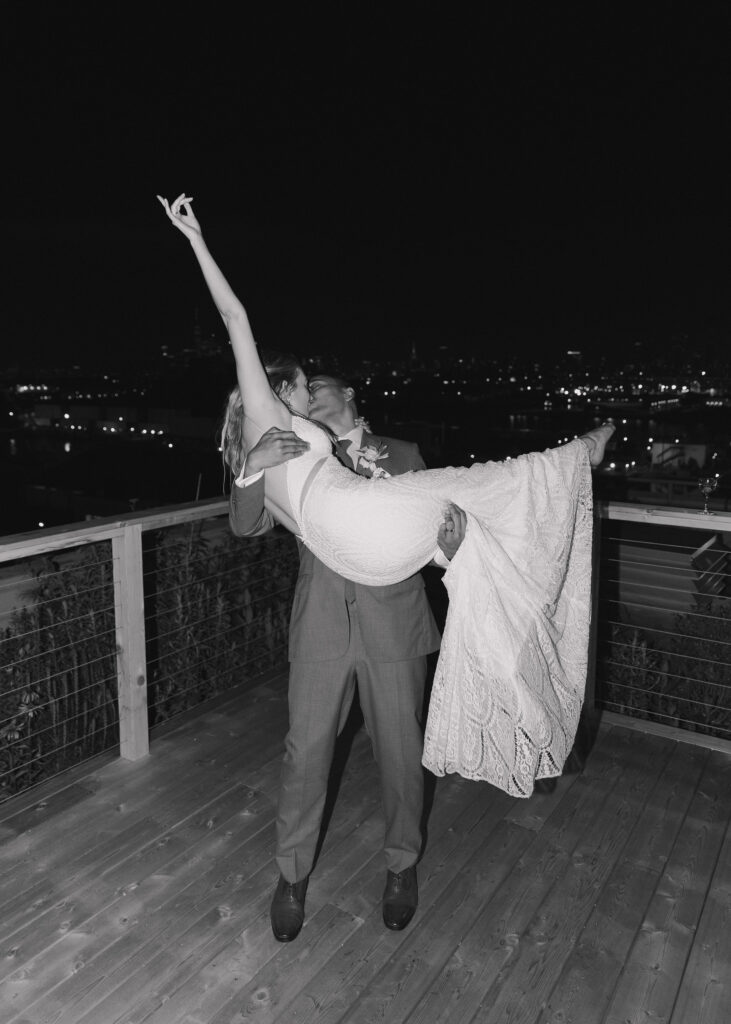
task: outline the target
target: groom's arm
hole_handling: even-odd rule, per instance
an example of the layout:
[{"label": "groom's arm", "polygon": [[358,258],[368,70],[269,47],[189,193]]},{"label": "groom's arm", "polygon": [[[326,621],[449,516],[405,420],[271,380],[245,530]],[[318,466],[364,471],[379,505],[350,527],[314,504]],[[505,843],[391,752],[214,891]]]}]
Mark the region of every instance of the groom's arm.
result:
[{"label": "groom's arm", "polygon": [[258,477],[246,485],[242,485],[237,481],[232,488],[229,507],[229,519],[230,527],[234,535],[241,537],[257,536],[266,533],[276,525],[276,521],[264,505],[264,476],[262,472]]},{"label": "groom's arm", "polygon": [[455,555],[465,537],[467,521],[465,512],[458,506],[452,503],[445,515],[444,521],[439,529],[437,540],[442,555],[445,560],[445,564],[435,558],[434,563],[440,567],[445,568]]},{"label": "groom's arm", "polygon": [[278,523],[264,505],[265,489],[265,470],[281,464],[302,454],[309,449],[309,443],[304,441],[291,431],[270,428],[248,453],[240,473],[233,485],[230,498],[229,519],[231,530],[237,536],[256,536],[270,531]]}]

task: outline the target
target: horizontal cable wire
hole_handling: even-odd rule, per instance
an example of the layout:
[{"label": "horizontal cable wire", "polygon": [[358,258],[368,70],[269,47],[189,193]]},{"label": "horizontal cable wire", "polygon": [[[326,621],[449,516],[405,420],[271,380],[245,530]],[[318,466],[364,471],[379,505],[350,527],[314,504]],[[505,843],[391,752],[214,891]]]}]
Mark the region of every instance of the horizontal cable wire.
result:
[{"label": "horizontal cable wire", "polygon": [[621,622],[617,620],[603,619],[597,624],[600,631],[604,625],[611,625],[622,629],[656,633],[681,640],[686,640],[701,641],[705,643],[713,643],[731,647],[731,640],[727,641],[678,633],[673,631],[665,630],[658,627]]},{"label": "horizontal cable wire", "polygon": [[[611,685],[623,690],[628,690],[646,696],[648,692],[655,696],[663,697],[669,701],[681,701],[697,707],[718,711],[722,713],[728,712],[731,716],[731,706],[727,707],[718,705],[673,693],[659,693],[655,691],[646,691],[630,685],[611,681]],[[651,708],[643,708],[637,710],[647,711],[650,713],[655,713]]]},{"label": "horizontal cable wire", "polygon": [[[627,559],[606,557],[602,556],[599,566],[623,566],[640,567],[655,570],[665,570],[682,575],[695,577],[705,574],[716,575],[726,577],[731,577],[731,571],[726,572],[722,569],[706,568],[696,568],[691,564],[687,566],[676,566],[669,563],[651,562],[646,562]],[[731,550],[727,553],[731,556]]]},{"label": "horizontal cable wire", "polygon": [[[174,692],[162,697],[159,701],[149,704],[150,708],[154,709],[158,709],[168,700],[172,698],[177,698],[191,692],[192,690],[196,689],[196,683],[191,686]],[[216,679],[231,673],[236,672],[247,665],[257,661],[261,661],[265,656],[259,655],[237,666],[218,674]],[[285,649],[288,644],[284,643],[266,653],[270,656]]]},{"label": "horizontal cable wire", "polygon": [[[87,686],[78,688],[57,697],[45,698],[36,704],[28,705],[32,710],[34,717],[46,711],[52,705],[77,699],[79,695],[100,689],[104,683],[111,682],[117,683],[117,673],[104,679],[95,681]],[[13,721],[18,717],[22,718],[27,717],[22,704],[14,714],[7,718],[0,720],[0,726]],[[57,725],[63,723],[67,719],[60,719]],[[116,694],[113,703],[117,703],[118,698]],[[107,701],[103,706],[107,706],[113,702]],[[99,705],[88,705],[93,708]]]},{"label": "horizontal cable wire", "polygon": [[[0,779],[17,772],[19,768],[26,768],[30,765],[36,762],[41,761],[70,747],[78,745],[78,740],[73,740],[68,742],[20,763],[12,768],[0,773]],[[81,764],[94,757],[102,751],[94,750],[93,752],[79,758],[74,764]],[[101,749],[107,750],[114,746],[118,745],[120,739],[118,739]],[[39,779],[38,784],[48,780],[44,779]],[[15,794],[8,794],[8,798],[13,796]],[[3,799],[0,795],[0,803]]]},{"label": "horizontal cable wire", "polygon": [[[43,697],[37,704],[28,705],[32,710],[34,714],[40,714],[55,704],[60,704],[65,701],[78,699],[79,695],[102,689],[105,683],[115,683],[115,689],[119,677],[115,674],[94,681],[88,685],[70,691],[55,697]],[[16,712],[9,717],[0,721],[0,726],[19,717],[25,717],[24,705],[20,704]],[[114,701],[116,702],[118,698],[115,693]]]},{"label": "horizontal cable wire", "polygon": [[[33,602],[35,607],[42,607],[50,603],[66,601],[99,591],[106,588],[111,588],[113,584],[113,574],[111,564],[110,566],[107,578],[102,580],[92,586],[59,594]],[[78,573],[86,571],[86,566],[80,566],[65,571],[72,577]]]},{"label": "horizontal cable wire", "polygon": [[259,587],[255,588],[249,593],[247,602],[239,584],[227,591],[216,592],[210,589],[203,592],[199,600],[193,598],[189,604],[167,603],[161,602],[153,609],[151,608],[145,616],[145,623],[151,623],[171,617],[177,618],[182,614],[189,613],[194,609],[198,610],[200,605],[215,606],[218,614],[242,614],[243,609],[254,609],[270,603],[273,598],[294,590],[294,581],[286,581],[284,587],[274,591]]},{"label": "horizontal cable wire", "polygon": [[[695,546],[676,544],[667,541],[657,541],[650,539],[644,539],[624,537],[617,535],[606,535],[602,532],[602,545],[612,542],[625,545],[634,545],[661,551],[674,551],[695,553],[701,545]],[[723,547],[710,549],[714,551],[725,551],[729,549]],[[706,530],[704,526],[701,531],[709,533],[716,533],[721,531]],[[658,528],[657,524],[647,523],[646,525]],[[678,529],[671,525],[670,529]],[[661,524],[659,528],[666,528]]]},{"label": "horizontal cable wire", "polygon": [[[245,627],[241,625],[236,625],[224,630],[220,631],[208,637],[203,641],[193,639],[191,643],[185,646],[175,647],[153,658],[148,658],[147,662],[148,668],[155,665],[166,658],[178,656],[186,651],[200,646],[204,643],[207,645],[214,641],[231,633],[242,630]],[[256,636],[235,645],[235,650],[253,643],[264,640],[265,636]],[[283,630],[288,628],[285,624],[280,627]],[[252,624],[245,624],[248,626]]]},{"label": "horizontal cable wire", "polygon": [[[150,681],[150,689],[163,683],[174,679],[185,672],[205,666],[224,656],[231,657],[254,641],[252,640],[242,644],[236,645],[232,651],[215,654],[208,658],[201,659],[197,662],[188,664],[183,668],[155,678]],[[236,662],[229,671],[238,671],[253,662],[269,656],[273,653],[287,646],[286,641],[269,649],[242,662]],[[275,637],[286,630],[276,630],[272,635]],[[258,638],[263,642],[266,638]]]},{"label": "horizontal cable wire", "polygon": [[[719,687],[723,689],[731,689],[731,683],[726,683],[694,677],[690,677],[660,669],[651,668],[643,665],[639,666],[635,666],[625,663],[617,662],[610,659],[602,659],[602,667],[607,666],[611,666],[646,675],[655,674],[670,680],[674,680],[691,683],[701,684],[705,686],[712,686]],[[645,692],[651,692],[656,694],[660,691],[648,689]]]},{"label": "horizontal cable wire", "polygon": [[[112,585],[112,573],[110,564],[109,568],[108,579],[103,579],[92,586],[76,591],[43,598],[26,592],[22,596],[26,598],[33,597],[33,607],[42,607],[50,603],[59,602],[91,593]],[[63,573],[55,574],[73,576],[78,573],[87,571],[87,566],[79,566],[67,569]],[[34,581],[36,589],[42,587],[48,577],[43,576]],[[18,582],[11,583],[16,589],[20,586]]]},{"label": "horizontal cable wire", "polygon": [[[245,557],[244,553],[230,550],[209,551],[194,559],[186,559],[186,566],[192,566],[203,564],[213,558],[223,558],[232,563],[233,571],[247,566],[255,566],[269,563],[285,556],[296,559],[296,549],[287,550],[289,546],[281,544],[279,549],[267,554],[266,557],[253,560]],[[148,558],[163,551],[167,554],[176,554],[173,547],[160,546],[153,549],[144,548],[144,556]],[[175,570],[176,563],[171,561],[170,565],[162,565],[145,571],[144,576],[154,575],[157,571]]]},{"label": "horizontal cable wire", "polygon": [[[639,580],[602,579],[600,586],[600,591],[605,591],[609,584],[617,584],[624,588],[636,588],[647,591],[651,591],[669,594],[683,594],[688,596],[689,598],[725,601],[731,600],[731,595],[713,594],[714,595],[705,594],[702,590],[691,591],[676,587],[665,586]],[[657,607],[663,608],[662,604]]]},{"label": "horizontal cable wire", "polygon": [[[148,638],[150,645],[163,643],[170,644],[171,638],[180,634],[195,632],[194,628],[204,622],[221,617],[217,614],[191,624],[178,627],[164,634]],[[248,622],[237,622],[227,628],[203,637],[193,637],[193,644],[209,643],[218,636],[225,635],[231,631],[242,630],[260,623],[266,620],[267,616],[263,615]]]},{"label": "horizontal cable wire", "polygon": [[[647,568],[658,570],[663,570],[694,584],[699,583],[703,577],[726,578],[731,579],[731,573],[716,569],[685,569],[678,567],[654,565]],[[606,573],[599,572],[602,584],[613,583],[640,584],[644,583],[644,577],[637,577],[631,580],[626,575],[623,579],[617,576],[609,576],[609,564],[603,563],[606,567]],[[619,567],[637,566],[641,563],[623,561],[618,563]],[[673,589],[688,592],[687,588],[678,587]],[[616,565],[612,568],[616,570]]]},{"label": "horizontal cable wire", "polygon": [[[705,735],[709,732],[724,733],[730,733],[731,729],[718,724],[700,723],[694,720],[681,718],[677,715],[641,709],[648,718],[663,719],[670,723],[673,728],[687,726],[686,732],[696,732],[700,735]],[[602,704],[609,711],[614,707],[622,709],[619,713],[626,712],[626,717],[637,718],[636,714],[631,713],[640,710],[614,701],[607,700]],[[683,723],[678,727],[676,723]]]},{"label": "horizontal cable wire", "polygon": [[[280,560],[280,557],[254,562],[245,562],[241,564],[230,565],[225,568],[220,568],[206,576],[194,578],[191,582],[199,582],[217,577],[232,576],[241,574],[243,570],[251,570]],[[158,567],[145,573],[145,578],[164,577],[167,572],[176,575],[177,571],[175,567]],[[288,571],[295,571],[299,564],[293,559],[287,559],[284,564],[284,568]]]},{"label": "horizontal cable wire", "polygon": [[[117,708],[117,701],[113,700],[97,705],[92,705],[86,710],[75,715],[64,718],[41,729],[31,731],[29,735],[21,736],[4,744],[4,749],[10,749],[14,746],[29,741],[34,741],[45,734],[53,731],[80,719],[92,717],[101,710],[107,708]],[[102,728],[109,729],[118,729],[118,717],[114,715],[111,722]],[[47,751],[47,755],[59,749],[54,747]],[[74,742],[81,743],[84,737],[77,737]]]},{"label": "horizontal cable wire", "polygon": [[[182,590],[184,591],[192,587],[198,587],[212,580],[222,579],[224,574],[216,573],[208,577],[179,583],[165,589],[152,591],[150,595],[158,599]],[[251,580],[235,579],[230,585],[217,593],[217,597],[235,593],[243,588],[255,588],[261,584],[273,582],[274,578],[270,575]],[[290,585],[294,584],[295,571],[291,570],[291,577]]]},{"label": "horizontal cable wire", "polygon": [[609,603],[617,604],[629,607],[648,609],[680,615],[708,621],[714,621],[728,623],[729,619],[722,616],[715,616],[683,609],[659,608],[655,605],[629,601],[616,598],[611,598],[604,595],[600,595],[600,600]]},{"label": "horizontal cable wire", "polygon": [[0,639],[0,643],[8,643],[51,630],[65,628],[76,623],[86,621],[90,616],[99,617],[106,615],[114,615],[116,610],[114,604],[97,609],[90,610],[78,616],[66,619],[60,619],[55,622],[46,622],[38,624],[36,627],[23,633],[15,633],[5,638]]},{"label": "horizontal cable wire", "polygon": [[[90,571],[94,569],[102,570],[111,565],[112,558],[111,554],[97,562],[90,562],[83,565],[67,566],[57,570],[43,571],[36,575],[20,577],[15,577],[0,583],[0,589],[21,586],[31,583],[37,585],[42,581],[51,580],[55,578],[82,568],[86,571]],[[61,549],[65,551],[79,550],[83,547],[88,549],[89,545],[80,545],[75,548]],[[19,560],[19,567],[26,564],[31,560],[27,558]],[[13,563],[3,563],[7,567]],[[110,543],[102,541],[97,543]]]},{"label": "horizontal cable wire", "polygon": [[[191,629],[204,623],[215,619],[221,617],[222,612],[218,609],[210,615],[189,623],[184,623],[171,630],[161,633],[157,633],[151,640],[161,641],[177,634],[186,629]],[[292,588],[288,586],[280,590],[264,595],[269,598],[275,597],[281,594],[290,592]],[[225,612],[229,615],[241,615],[241,609],[234,607]],[[175,614],[176,610],[172,608],[167,614]],[[242,625],[248,625],[260,620],[253,620],[252,623],[242,623]],[[157,612],[160,617],[166,613]],[[257,604],[261,604],[260,600]]]},{"label": "horizontal cable wire", "polygon": [[[710,658],[705,658],[690,654],[684,654],[679,651],[667,651],[663,649],[655,651],[659,656],[678,658],[720,667],[731,668],[731,663]],[[635,645],[630,644],[623,641],[613,640],[606,638],[602,642],[612,646],[631,650],[635,649]]]},{"label": "horizontal cable wire", "polygon": [[37,614],[39,610],[43,609],[49,605],[68,603],[74,603],[82,596],[100,591],[113,590],[117,583],[111,579],[98,586],[56,596],[41,600],[33,600],[32,604],[28,605],[22,605],[18,607],[2,613],[4,616],[25,612],[29,614]]},{"label": "horizontal cable wire", "polygon": [[[35,687],[44,685],[71,672],[75,672],[95,664],[112,659],[116,660],[116,650],[77,665],[71,664],[54,672],[34,679],[28,680],[16,687],[12,687],[6,690],[0,690],[0,699],[21,692],[30,686]],[[117,674],[115,671],[115,679]]]},{"label": "horizontal cable wire", "polygon": [[[186,566],[194,566],[204,564],[212,559],[224,559],[235,568],[263,565],[284,557],[296,559],[297,550],[281,543],[274,548],[264,552],[264,557],[250,557],[261,553],[239,548],[225,548],[212,549],[201,553],[198,557],[185,560]],[[152,560],[152,556],[163,554],[171,557],[169,564],[164,561],[155,568],[146,571],[144,575],[150,575],[159,570],[173,569],[180,563],[173,560],[172,556],[180,553],[179,549],[181,545],[176,546],[158,547],[153,549],[145,548],[143,553],[146,560]]]},{"label": "horizontal cable wire", "polygon": [[[602,580],[599,586],[600,596],[605,596],[610,584],[614,584],[620,587],[635,587],[644,590],[650,590],[659,591],[666,594],[681,594],[694,601],[731,601],[731,594],[706,594],[701,589],[687,590],[681,587],[666,587],[643,580]],[[663,610],[676,610],[667,605],[657,603],[657,607]],[[678,609],[678,614],[692,614],[684,609]],[[619,599],[607,597],[608,601]]]},{"label": "horizontal cable wire", "polygon": [[48,650],[30,654],[19,660],[0,667],[0,670],[7,670],[23,664],[35,658],[43,657],[47,657],[52,654],[57,654],[61,652],[80,645],[86,642],[99,639],[101,637],[116,633],[116,628],[111,628],[71,642],[67,644],[52,648]]}]

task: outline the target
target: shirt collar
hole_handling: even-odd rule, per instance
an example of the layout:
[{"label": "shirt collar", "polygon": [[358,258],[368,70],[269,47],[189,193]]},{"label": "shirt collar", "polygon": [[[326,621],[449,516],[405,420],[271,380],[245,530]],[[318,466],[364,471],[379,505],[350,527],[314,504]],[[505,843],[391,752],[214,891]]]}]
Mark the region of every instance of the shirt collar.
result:
[{"label": "shirt collar", "polygon": [[358,425],[351,430],[337,439],[341,441],[350,441],[355,449],[360,448],[362,443],[363,429],[362,425]]}]

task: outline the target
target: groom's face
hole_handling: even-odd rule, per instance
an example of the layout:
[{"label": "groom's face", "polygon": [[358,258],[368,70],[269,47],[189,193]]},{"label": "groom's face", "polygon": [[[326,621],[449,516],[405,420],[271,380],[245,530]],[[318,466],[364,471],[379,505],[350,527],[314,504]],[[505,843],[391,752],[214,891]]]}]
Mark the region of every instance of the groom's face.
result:
[{"label": "groom's face", "polygon": [[310,378],[309,384],[310,396],[308,412],[309,416],[322,422],[331,427],[342,425],[344,419],[352,418],[352,409],[353,389],[330,377],[320,375]]}]

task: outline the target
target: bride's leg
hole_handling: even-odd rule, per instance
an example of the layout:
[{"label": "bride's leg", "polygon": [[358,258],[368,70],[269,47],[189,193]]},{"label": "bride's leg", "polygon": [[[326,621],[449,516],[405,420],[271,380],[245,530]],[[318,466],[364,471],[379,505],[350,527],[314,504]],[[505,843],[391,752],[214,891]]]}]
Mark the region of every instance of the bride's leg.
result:
[{"label": "bride's leg", "polygon": [[604,458],[605,447],[609,439],[616,429],[614,424],[607,422],[581,436],[579,439],[583,441],[587,447],[591,466],[594,467],[598,466]]}]

